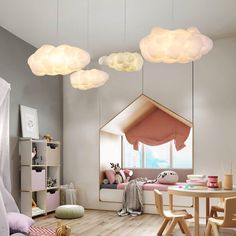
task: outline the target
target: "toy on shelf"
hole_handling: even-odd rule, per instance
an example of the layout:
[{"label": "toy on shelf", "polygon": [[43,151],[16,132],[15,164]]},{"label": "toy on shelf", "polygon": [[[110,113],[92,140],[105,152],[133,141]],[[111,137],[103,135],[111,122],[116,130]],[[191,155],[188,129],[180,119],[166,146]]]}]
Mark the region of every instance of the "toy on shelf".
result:
[{"label": "toy on shelf", "polygon": [[32,208],[38,207],[37,206],[36,202],[32,199]]},{"label": "toy on shelf", "polygon": [[37,150],[37,146],[33,144],[32,149],[31,158],[32,156],[32,164],[35,165],[42,165],[42,156],[41,156],[36,155],[38,154]]},{"label": "toy on shelf", "polygon": [[49,134],[45,134],[43,137],[43,139],[47,141],[48,142],[52,142],[53,141],[53,137]]},{"label": "toy on shelf", "polygon": [[48,188],[55,187],[57,183],[57,180],[50,177],[48,177],[47,180],[47,186]]}]

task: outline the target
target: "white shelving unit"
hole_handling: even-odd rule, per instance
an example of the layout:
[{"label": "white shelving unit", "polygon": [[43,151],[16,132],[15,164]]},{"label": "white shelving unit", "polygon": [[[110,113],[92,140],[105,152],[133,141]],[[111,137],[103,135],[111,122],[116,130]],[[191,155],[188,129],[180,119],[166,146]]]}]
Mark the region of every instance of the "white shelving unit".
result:
[{"label": "white shelving unit", "polygon": [[[50,142],[45,141],[47,140],[34,140],[30,138],[21,138],[19,142],[19,152],[21,160],[21,212],[31,217],[48,213],[55,210],[59,206],[60,202],[60,194],[59,190],[60,182],[60,142],[56,141]],[[56,181],[52,186],[48,186],[48,177]],[[32,208],[33,201],[37,204],[37,208]],[[33,150],[36,150],[36,154],[37,155],[33,154]]]}]

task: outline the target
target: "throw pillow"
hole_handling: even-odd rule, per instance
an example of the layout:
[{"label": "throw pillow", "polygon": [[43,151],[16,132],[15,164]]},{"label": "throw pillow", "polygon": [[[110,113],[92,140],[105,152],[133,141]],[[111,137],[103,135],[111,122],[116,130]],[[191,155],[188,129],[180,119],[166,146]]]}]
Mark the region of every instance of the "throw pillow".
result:
[{"label": "throw pillow", "polygon": [[120,173],[123,179],[123,182],[126,182],[126,177],[124,171],[125,170],[120,170]]},{"label": "throw pillow", "polygon": [[115,171],[111,169],[110,170],[106,170],[105,173],[106,177],[108,180],[110,184],[116,183],[115,182]]},{"label": "throw pillow", "polygon": [[162,172],[158,175],[157,180],[158,182],[162,184],[174,184],[178,181],[178,177],[177,173],[171,170],[167,170]]},{"label": "throw pillow", "polygon": [[14,212],[10,212],[8,213],[7,214],[7,219],[9,224],[10,232],[15,232],[28,233],[31,225],[34,223],[34,220],[33,220],[29,217],[23,214],[18,213]]}]

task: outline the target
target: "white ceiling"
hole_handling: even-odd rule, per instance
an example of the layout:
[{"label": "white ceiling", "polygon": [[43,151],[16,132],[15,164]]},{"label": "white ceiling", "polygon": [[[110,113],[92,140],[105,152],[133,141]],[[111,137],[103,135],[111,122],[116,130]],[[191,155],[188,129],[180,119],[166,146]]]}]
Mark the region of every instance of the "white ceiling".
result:
[{"label": "white ceiling", "polygon": [[195,26],[199,28],[201,32],[208,35],[213,38],[218,38],[230,36],[236,34],[236,0],[59,0],[58,23],[58,34],[57,31],[57,0],[0,0],[0,25],[22,39],[36,47],[46,43],[51,44],[65,43],[80,47],[89,51],[93,58],[115,51],[122,50],[138,50],[138,46],[139,40],[149,32],[152,27],[158,25],[162,27],[173,28]]}]

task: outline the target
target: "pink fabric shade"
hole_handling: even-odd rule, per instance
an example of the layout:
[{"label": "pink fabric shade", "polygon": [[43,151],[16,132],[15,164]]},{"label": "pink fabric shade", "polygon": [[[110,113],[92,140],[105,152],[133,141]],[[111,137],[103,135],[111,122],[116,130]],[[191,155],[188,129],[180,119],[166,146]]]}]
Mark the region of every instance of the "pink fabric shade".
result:
[{"label": "pink fabric shade", "polygon": [[154,146],[160,145],[168,142],[172,140],[175,140],[176,151],[180,150],[185,147],[184,143],[188,137],[191,128],[163,111],[157,108],[140,122],[130,129],[125,133],[127,139],[130,144],[132,144],[135,150],[138,150],[138,146],[139,142],[143,143],[147,145]]}]

